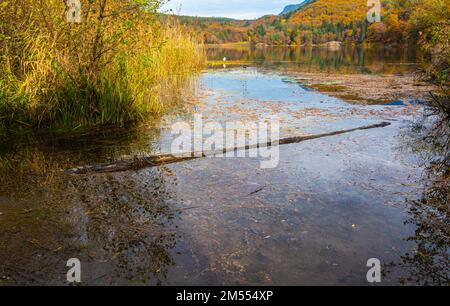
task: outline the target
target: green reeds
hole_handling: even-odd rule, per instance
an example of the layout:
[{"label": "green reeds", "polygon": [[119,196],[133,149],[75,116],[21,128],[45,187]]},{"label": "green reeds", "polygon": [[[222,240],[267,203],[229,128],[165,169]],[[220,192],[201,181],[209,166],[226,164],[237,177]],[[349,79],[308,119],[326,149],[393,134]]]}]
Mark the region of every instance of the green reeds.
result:
[{"label": "green reeds", "polygon": [[[90,8],[91,2],[83,1],[85,14],[80,25],[69,25],[58,13],[65,9],[61,1],[43,0],[45,5],[36,4],[27,6],[31,0],[20,0],[14,4],[10,3],[0,7],[1,18],[0,29],[0,130],[41,129],[69,130],[107,125],[118,125],[145,120],[152,113],[162,113],[170,106],[170,102],[163,98],[183,89],[181,85],[193,72],[202,69],[206,61],[203,46],[194,34],[170,17],[163,23],[156,18],[156,11],[130,11],[126,1],[93,1],[101,4],[106,3],[103,15]],[[101,16],[114,16],[109,19]]]}]

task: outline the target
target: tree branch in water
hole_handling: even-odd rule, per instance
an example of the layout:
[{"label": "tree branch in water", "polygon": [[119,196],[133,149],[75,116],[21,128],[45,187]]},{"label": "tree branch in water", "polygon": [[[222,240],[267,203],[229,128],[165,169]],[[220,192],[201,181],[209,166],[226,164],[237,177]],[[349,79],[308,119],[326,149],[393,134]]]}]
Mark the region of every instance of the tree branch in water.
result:
[{"label": "tree branch in water", "polygon": [[333,136],[349,133],[360,130],[364,130],[387,127],[392,124],[386,122],[381,122],[381,123],[344,130],[337,131],[326,133],[307,136],[299,136],[280,139],[277,143],[276,141],[261,144],[249,145],[242,147],[227,148],[220,150],[200,153],[193,151],[182,156],[178,156],[170,154],[166,154],[146,157],[137,157],[130,159],[126,159],[109,163],[84,166],[64,171],[68,174],[79,174],[102,173],[111,173],[142,169],[191,160],[211,156],[223,154],[236,151],[256,149],[262,147],[270,147],[276,145],[283,145],[303,142],[304,141]]}]

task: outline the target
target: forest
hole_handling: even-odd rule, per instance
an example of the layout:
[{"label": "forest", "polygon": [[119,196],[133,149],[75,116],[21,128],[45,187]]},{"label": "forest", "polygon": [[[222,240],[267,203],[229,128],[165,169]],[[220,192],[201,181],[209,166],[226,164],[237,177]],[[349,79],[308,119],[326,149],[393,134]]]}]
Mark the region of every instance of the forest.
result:
[{"label": "forest", "polygon": [[211,44],[247,41],[253,44],[280,45],[291,45],[320,44],[332,41],[360,43],[369,42],[398,43],[418,42],[422,27],[440,23],[442,31],[446,30],[450,4],[449,0],[382,0],[381,22],[369,23],[366,18],[368,9],[366,0],[349,1],[345,0],[317,0],[309,3],[297,10],[286,14],[265,16],[255,20],[238,20],[219,18],[209,18],[181,17],[181,22],[195,29],[203,38],[205,43]]}]

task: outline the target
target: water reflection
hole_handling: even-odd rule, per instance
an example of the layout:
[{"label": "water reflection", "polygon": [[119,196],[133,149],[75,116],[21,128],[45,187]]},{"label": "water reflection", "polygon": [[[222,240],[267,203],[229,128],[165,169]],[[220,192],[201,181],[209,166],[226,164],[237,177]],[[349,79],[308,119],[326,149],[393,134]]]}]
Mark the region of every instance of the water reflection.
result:
[{"label": "water reflection", "polygon": [[63,170],[72,168],[80,165],[105,162],[121,158],[128,155],[150,154],[160,150],[161,129],[155,128],[149,128],[145,126],[131,126],[126,128],[114,129],[85,133],[76,133],[68,135],[62,134],[52,134],[48,133],[42,134],[31,133],[19,136],[3,137],[0,148],[0,194],[6,194],[12,196],[23,197],[32,192],[36,186],[29,188],[29,184],[37,185],[55,183],[54,177]]},{"label": "water reflection", "polygon": [[178,216],[174,207],[170,205],[175,196],[171,190],[178,183],[166,168],[155,168],[138,174],[130,173],[115,176],[55,177],[48,183],[41,182],[35,175],[30,181],[22,181],[20,185],[23,191],[21,198],[0,192],[0,209],[1,213],[0,234],[0,284],[65,284],[66,261],[70,258],[78,258],[82,261],[83,284],[162,284],[166,277],[168,268],[174,264],[171,251],[175,247],[177,239],[173,222]]},{"label": "water reflection", "polygon": [[388,74],[407,73],[415,70],[418,55],[416,50],[411,49],[387,48],[380,46],[369,48],[348,45],[337,51],[332,51],[325,48],[317,47],[277,47],[257,48],[253,47],[227,48],[209,48],[207,54],[209,59],[215,61],[220,61],[225,57],[230,61],[245,61],[251,64],[255,64],[261,67],[284,69],[293,69],[304,72],[355,73],[375,73]]},{"label": "water reflection", "polygon": [[178,216],[171,202],[177,197],[171,190],[177,185],[176,178],[164,167],[146,170],[139,174],[129,173],[107,176],[69,176],[64,174],[63,170],[86,164],[99,163],[122,158],[127,155],[152,154],[160,150],[162,135],[162,118],[154,118],[153,122],[140,126],[131,126],[118,129],[106,129],[85,133],[79,132],[68,135],[62,134],[31,133],[20,136],[3,137],[0,152],[0,285],[66,284],[66,263],[69,258],[80,258],[82,265],[82,279],[84,284],[163,284],[168,270],[174,263],[173,252],[177,242],[174,221]]},{"label": "water reflection", "polygon": [[[173,225],[173,220],[177,215],[170,203],[176,197],[171,190],[176,183],[175,179],[166,168],[155,168],[140,174],[128,174],[100,177],[86,177],[80,180],[72,180],[73,186],[73,194],[77,195],[75,202],[83,203],[84,214],[73,213],[75,223],[80,231],[79,239],[89,245],[89,260],[94,263],[99,262],[107,263],[103,269],[105,274],[103,281],[111,284],[126,283],[139,284],[162,284],[167,277],[167,268],[175,264],[170,251],[176,246],[176,236]],[[97,283],[102,282],[93,276]]]},{"label": "water reflection", "polygon": [[405,239],[414,243],[415,251],[401,255],[401,262],[391,263],[391,270],[400,270],[404,276],[400,278],[400,282],[406,284],[431,285],[450,285],[450,270],[449,266],[450,252],[450,143],[449,141],[450,127],[449,122],[435,116],[429,116],[412,124],[403,136],[406,138],[405,148],[411,148],[418,157],[420,165],[424,170],[423,181],[427,182],[424,190],[418,198],[409,199],[408,218],[406,223],[416,226],[414,235]]},{"label": "water reflection", "polygon": [[[367,122],[393,118],[391,127],[283,148],[280,167],[271,171],[261,171],[256,160],[206,159],[164,167],[103,175],[69,176],[60,171],[77,166],[105,162],[128,155],[151,154],[159,151],[165,138],[164,118],[156,119],[147,125],[104,130],[84,135],[29,135],[4,141],[0,149],[0,284],[66,284],[66,260],[75,256],[82,261],[82,281],[87,285],[182,284],[202,285],[215,284],[365,284],[366,260],[375,256],[387,262],[399,258],[391,268],[401,270],[403,283],[445,284],[448,280],[449,219],[448,184],[449,180],[448,131],[434,135],[438,129],[428,123],[415,126],[404,135],[406,148],[417,148],[416,155],[420,156],[427,174],[420,182],[411,182],[419,170],[404,162],[410,158],[410,151],[399,161],[395,157],[395,136],[406,114],[394,105],[387,107],[350,106],[337,99],[299,87],[296,82],[279,75],[251,75],[254,69],[232,70],[207,72],[202,79],[211,94],[203,98],[208,102],[199,107],[212,119],[220,121],[235,115],[255,120],[270,113],[282,115],[289,136],[300,122],[310,132],[360,126]],[[332,52],[314,49],[250,50],[232,51],[222,50],[211,51],[210,56],[221,58],[224,52],[232,52],[260,65],[276,65],[280,68],[350,72],[401,71],[411,66],[400,64],[392,65],[371,51],[355,50]],[[394,273],[384,284],[398,283]],[[408,196],[409,207],[405,215],[403,199]],[[411,244],[415,244],[417,252],[405,253]],[[426,183],[426,188],[421,195],[416,191]],[[401,239],[410,235],[409,242]]]}]

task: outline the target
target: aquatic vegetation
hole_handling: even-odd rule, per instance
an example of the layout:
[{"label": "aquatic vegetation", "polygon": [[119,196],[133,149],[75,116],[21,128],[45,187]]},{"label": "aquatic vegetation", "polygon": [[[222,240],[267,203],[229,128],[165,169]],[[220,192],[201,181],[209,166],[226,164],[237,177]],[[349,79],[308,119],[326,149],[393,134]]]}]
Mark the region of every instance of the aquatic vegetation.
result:
[{"label": "aquatic vegetation", "polygon": [[176,92],[182,85],[182,81],[191,73],[203,67],[205,59],[202,45],[190,31],[171,19],[161,22],[157,17],[156,11],[160,4],[158,0],[134,1],[101,0],[95,1],[82,1],[81,23],[70,23],[63,12],[67,9],[63,1],[46,0],[36,3],[30,0],[21,0],[13,2],[3,2],[0,6],[0,65],[2,72],[0,76],[0,123],[5,129],[34,128],[73,129],[111,124],[115,125],[143,120],[149,113],[160,113],[167,107],[161,97],[164,91]]},{"label": "aquatic vegetation", "polygon": [[327,92],[341,92],[345,90],[345,86],[338,84],[329,84],[324,83],[320,84],[313,84],[311,87],[320,91]]}]

